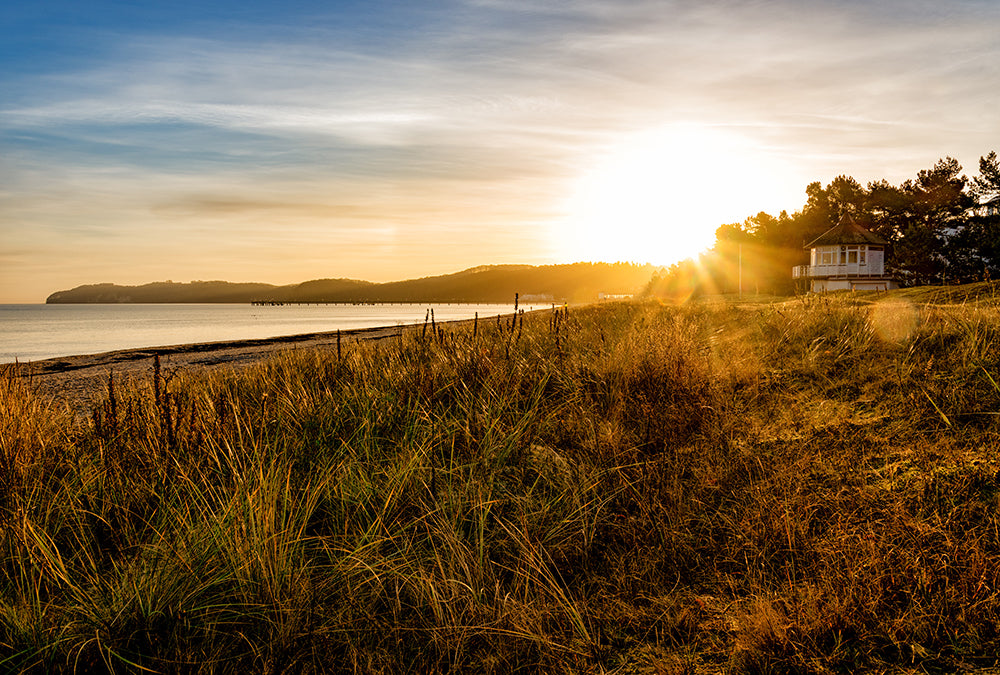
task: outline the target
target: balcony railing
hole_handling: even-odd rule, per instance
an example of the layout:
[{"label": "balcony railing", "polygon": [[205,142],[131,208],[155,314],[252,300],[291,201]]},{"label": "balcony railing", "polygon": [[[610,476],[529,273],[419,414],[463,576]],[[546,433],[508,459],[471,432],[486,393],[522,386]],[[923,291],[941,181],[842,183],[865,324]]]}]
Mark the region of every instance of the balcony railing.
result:
[{"label": "balcony railing", "polygon": [[867,278],[880,278],[884,276],[884,268],[880,265],[843,264],[845,265],[800,265],[792,268],[792,278],[835,277],[856,278],[860,277]]}]

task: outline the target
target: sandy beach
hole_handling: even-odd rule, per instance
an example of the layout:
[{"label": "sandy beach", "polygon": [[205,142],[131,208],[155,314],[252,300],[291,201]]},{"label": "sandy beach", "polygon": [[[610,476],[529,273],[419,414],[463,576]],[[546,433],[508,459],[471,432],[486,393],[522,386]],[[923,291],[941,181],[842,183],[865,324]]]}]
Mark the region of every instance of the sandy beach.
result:
[{"label": "sandy beach", "polygon": [[[83,413],[95,398],[103,393],[111,372],[119,382],[147,377],[152,373],[154,357],[158,355],[165,370],[174,372],[198,368],[241,367],[285,351],[311,349],[336,349],[338,332],[334,331],[261,339],[189,344],[123,350],[87,355],[69,356],[19,364],[0,364],[0,373],[14,373],[28,380],[39,393],[65,402]],[[364,340],[377,340],[400,336],[402,331],[415,329],[420,326],[392,326],[341,331],[342,344]]]}]

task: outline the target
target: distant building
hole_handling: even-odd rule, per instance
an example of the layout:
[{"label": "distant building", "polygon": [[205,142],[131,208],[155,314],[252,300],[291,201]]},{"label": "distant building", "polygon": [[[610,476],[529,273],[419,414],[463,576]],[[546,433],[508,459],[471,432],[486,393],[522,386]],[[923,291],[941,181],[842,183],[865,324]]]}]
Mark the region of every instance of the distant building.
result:
[{"label": "distant building", "polygon": [[898,288],[897,282],[885,274],[885,254],[887,242],[854,221],[849,215],[845,215],[838,224],[805,246],[810,252],[810,264],[793,267],[793,278],[813,292],[841,290],[885,290]]},{"label": "distant building", "polygon": [[994,217],[1000,215],[1000,195],[996,195],[991,198],[985,200],[976,205],[973,209],[973,213],[976,215],[988,217]]}]

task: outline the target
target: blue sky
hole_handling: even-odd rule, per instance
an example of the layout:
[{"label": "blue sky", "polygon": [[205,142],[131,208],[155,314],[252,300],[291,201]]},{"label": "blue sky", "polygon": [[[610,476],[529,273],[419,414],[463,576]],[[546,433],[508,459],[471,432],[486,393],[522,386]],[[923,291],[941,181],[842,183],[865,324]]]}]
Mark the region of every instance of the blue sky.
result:
[{"label": "blue sky", "polygon": [[806,183],[842,175],[901,182],[949,154],[975,175],[979,157],[1000,146],[1000,3],[966,0],[955,2],[692,1],[656,2],[455,0],[451,2],[19,2],[0,12],[0,302],[40,302],[51,292],[85,283],[209,279],[289,283],[328,276],[382,281],[449,272],[480,264],[562,262],[586,258],[671,263],[709,244],[716,226],[755,214],[802,207]]}]

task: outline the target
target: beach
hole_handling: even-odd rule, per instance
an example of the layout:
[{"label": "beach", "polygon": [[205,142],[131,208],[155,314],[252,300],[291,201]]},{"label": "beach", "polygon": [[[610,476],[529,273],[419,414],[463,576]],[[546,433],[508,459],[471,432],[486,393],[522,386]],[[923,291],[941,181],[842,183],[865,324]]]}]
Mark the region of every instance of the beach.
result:
[{"label": "beach", "polygon": [[[173,372],[225,367],[234,368],[244,367],[268,357],[287,351],[315,349],[337,349],[338,331],[258,339],[188,344],[122,350],[86,355],[69,356],[25,363],[0,365],[0,373],[13,373],[28,380],[38,393],[69,404],[80,412],[85,412],[94,401],[106,391],[109,374],[113,373],[116,381],[140,380],[152,374],[154,357],[159,356],[163,370]],[[339,331],[342,344],[365,340],[378,340],[401,336],[403,331],[418,329],[416,325],[402,325]],[[464,323],[456,320],[452,325]]]}]

